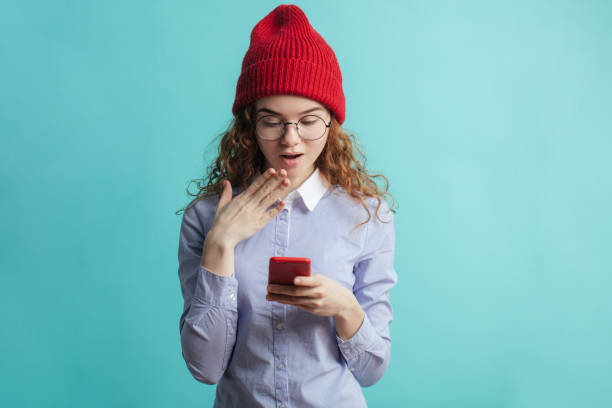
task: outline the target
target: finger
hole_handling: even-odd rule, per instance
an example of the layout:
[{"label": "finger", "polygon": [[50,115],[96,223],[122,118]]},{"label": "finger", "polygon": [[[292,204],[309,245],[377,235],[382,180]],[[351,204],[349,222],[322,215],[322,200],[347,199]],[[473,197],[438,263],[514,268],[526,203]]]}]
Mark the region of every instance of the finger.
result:
[{"label": "finger", "polygon": [[306,287],[301,287],[293,285],[287,285],[269,284],[267,288],[268,293],[273,294],[279,294],[291,296],[296,297],[304,297],[317,298],[318,290],[318,288]]},{"label": "finger", "polygon": [[276,294],[266,294],[266,300],[279,302],[280,303],[296,305],[310,305],[313,300],[308,297],[304,297],[292,296]]},{"label": "finger", "polygon": [[273,180],[276,173],[276,170],[272,168],[268,168],[268,169],[255,179],[251,185],[241,194],[248,196],[252,196],[260,190],[269,180]]},{"label": "finger", "polygon": [[267,295],[266,300],[270,301],[274,301],[283,304],[291,305],[306,311],[310,313],[317,314],[318,306],[311,302],[305,301],[302,304],[302,301],[296,301],[289,298],[275,298],[275,296],[281,296],[279,295]]},{"label": "finger", "polygon": [[270,299],[270,301],[274,301],[283,304],[290,305],[308,312],[310,313],[319,315],[324,316],[325,314],[321,312],[319,306],[316,305],[310,302],[302,303],[297,303],[293,301],[289,300],[279,299],[278,300]]},{"label": "finger", "polygon": [[268,221],[272,219],[278,215],[281,212],[285,205],[285,203],[282,199],[278,204],[267,212],[268,216]]},{"label": "finger", "polygon": [[282,170],[274,176],[274,181],[271,181],[260,188],[260,190],[254,194],[253,200],[257,201],[259,207],[266,209],[278,199],[282,199],[286,197],[289,192],[287,187],[290,185],[290,181],[287,177],[282,175],[284,171]]},{"label": "finger", "polygon": [[223,180],[222,183],[223,184],[223,188],[217,207],[215,215],[216,214],[217,214],[221,208],[222,208],[230,202],[232,198],[232,189],[231,184],[228,180]]},{"label": "finger", "polygon": [[317,275],[312,275],[314,276],[301,276],[295,277],[293,283],[297,286],[305,286],[312,287],[319,286],[321,283]]}]

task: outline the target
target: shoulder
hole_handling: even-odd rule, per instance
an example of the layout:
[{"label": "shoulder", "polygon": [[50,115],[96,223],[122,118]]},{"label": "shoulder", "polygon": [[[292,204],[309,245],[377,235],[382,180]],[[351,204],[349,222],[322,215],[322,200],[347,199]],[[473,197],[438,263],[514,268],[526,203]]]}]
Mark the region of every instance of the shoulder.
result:
[{"label": "shoulder", "polygon": [[183,215],[183,224],[187,224],[192,225],[198,229],[204,231],[208,231],[212,225],[212,223],[219,199],[219,195],[210,195],[212,196],[201,197],[193,200],[186,208]]}]

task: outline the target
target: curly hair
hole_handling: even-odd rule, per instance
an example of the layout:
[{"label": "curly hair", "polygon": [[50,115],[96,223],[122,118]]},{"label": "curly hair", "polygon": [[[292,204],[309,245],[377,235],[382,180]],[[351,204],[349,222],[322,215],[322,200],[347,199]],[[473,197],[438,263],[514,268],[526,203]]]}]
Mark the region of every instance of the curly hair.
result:
[{"label": "curly hair", "polygon": [[[234,186],[241,186],[243,190],[248,187],[247,183],[258,172],[264,172],[265,158],[257,143],[253,124],[255,101],[243,107],[234,117],[227,130],[221,134],[221,140],[218,146],[218,156],[208,167],[206,176],[200,179],[191,180],[187,188],[187,194],[195,198],[186,206],[176,212],[177,216],[200,200],[208,196],[220,195],[223,189],[222,181],[226,179]],[[314,164],[330,184],[341,186],[350,196],[361,204],[369,217],[354,227],[357,228],[370,220],[371,216],[364,198],[371,197],[377,199],[376,216],[381,222],[379,211],[383,198],[390,196],[393,203],[389,209],[395,214],[395,201],[389,191],[389,180],[382,174],[370,175],[365,168],[366,159],[357,142],[354,134],[346,132],[338,122],[332,112],[332,122],[326,144]],[[382,177],[386,187],[382,190],[373,179]],[[191,193],[189,187],[193,183],[197,184],[197,192]]]}]

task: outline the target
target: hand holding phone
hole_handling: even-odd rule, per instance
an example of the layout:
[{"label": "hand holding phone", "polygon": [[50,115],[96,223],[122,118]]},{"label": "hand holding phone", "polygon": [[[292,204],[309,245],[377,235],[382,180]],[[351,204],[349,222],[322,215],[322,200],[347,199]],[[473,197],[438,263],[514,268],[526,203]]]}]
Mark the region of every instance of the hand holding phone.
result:
[{"label": "hand holding phone", "polygon": [[269,264],[269,277],[268,284],[280,284],[293,285],[294,278],[297,276],[310,276],[310,259],[301,257],[271,257]]}]

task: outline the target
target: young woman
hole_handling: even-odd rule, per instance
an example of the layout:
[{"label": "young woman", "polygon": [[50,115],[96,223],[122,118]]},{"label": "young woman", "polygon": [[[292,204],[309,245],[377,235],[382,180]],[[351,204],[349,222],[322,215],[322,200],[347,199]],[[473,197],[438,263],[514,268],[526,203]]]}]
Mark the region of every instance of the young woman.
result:
[{"label": "young woman", "polygon": [[[220,142],[218,158],[183,215],[179,247],[179,276],[185,304],[179,325],[183,357],[192,375],[199,381],[217,385],[215,407],[353,407],[367,406],[360,386],[370,386],[381,378],[389,364],[391,343],[389,327],[393,315],[388,293],[398,280],[393,267],[394,245],[393,215],[384,198],[388,191],[381,191],[355,155],[353,139],[341,128],[346,110],[340,69],[332,49],[310,24],[302,11],[295,5],[277,7],[253,28],[249,50],[244,58],[233,108],[234,120]],[[295,278],[293,285],[268,285],[268,265],[271,256],[310,257],[312,276]]]}]

